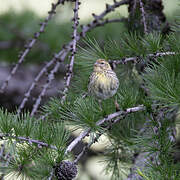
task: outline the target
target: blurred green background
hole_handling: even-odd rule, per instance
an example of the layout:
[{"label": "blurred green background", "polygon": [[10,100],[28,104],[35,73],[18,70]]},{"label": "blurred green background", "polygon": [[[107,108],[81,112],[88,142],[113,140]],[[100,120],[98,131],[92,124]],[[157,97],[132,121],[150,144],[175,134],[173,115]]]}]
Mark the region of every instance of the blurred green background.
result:
[{"label": "blurred green background", "polygon": [[[43,21],[51,7],[51,3],[57,1],[53,0],[38,0],[38,4],[36,0],[7,0],[1,2],[0,13],[0,61],[13,62],[17,62],[19,50],[20,51],[24,49],[24,44],[33,37],[34,33],[39,30],[39,23]],[[48,61],[51,57],[54,52],[58,52],[61,48],[63,44],[67,43],[70,39],[70,36],[72,32],[71,23],[72,13],[72,9],[73,3],[69,2],[65,2],[65,6],[60,5],[57,9],[57,13],[54,17],[49,23],[47,28],[45,29],[45,33],[41,35],[40,39],[38,41],[26,58],[26,63]],[[99,27],[92,31],[86,34],[91,38],[94,38],[98,41],[103,44],[106,39],[118,39],[118,37],[122,35],[123,32],[127,31],[123,23],[113,23],[103,27]],[[81,24],[85,24],[92,20],[92,13],[98,14],[103,11],[105,7],[105,3],[111,4],[114,0],[92,0],[90,1],[86,0],[82,0],[81,2],[79,15]],[[178,13],[180,14],[180,6],[178,6],[178,0],[168,1],[170,0],[164,0],[164,11],[171,24],[175,20]],[[114,12],[107,16],[114,17],[127,17],[127,6],[121,6],[114,14]]]}]

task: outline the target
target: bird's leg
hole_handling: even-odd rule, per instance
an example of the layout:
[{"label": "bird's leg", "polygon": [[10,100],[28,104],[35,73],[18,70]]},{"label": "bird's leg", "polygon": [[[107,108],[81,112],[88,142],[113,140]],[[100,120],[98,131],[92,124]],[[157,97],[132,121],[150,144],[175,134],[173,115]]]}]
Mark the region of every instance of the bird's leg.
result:
[{"label": "bird's leg", "polygon": [[120,109],[119,103],[118,105],[116,98],[114,104],[115,104],[116,112],[121,110]]}]

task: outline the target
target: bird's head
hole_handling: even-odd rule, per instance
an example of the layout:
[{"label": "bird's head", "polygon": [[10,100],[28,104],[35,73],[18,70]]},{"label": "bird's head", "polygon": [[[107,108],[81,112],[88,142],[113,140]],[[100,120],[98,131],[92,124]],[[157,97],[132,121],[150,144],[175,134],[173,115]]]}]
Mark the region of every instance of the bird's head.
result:
[{"label": "bird's head", "polygon": [[94,70],[95,72],[99,71],[103,71],[112,70],[110,64],[106,61],[102,59],[98,59],[95,63],[94,66]]}]

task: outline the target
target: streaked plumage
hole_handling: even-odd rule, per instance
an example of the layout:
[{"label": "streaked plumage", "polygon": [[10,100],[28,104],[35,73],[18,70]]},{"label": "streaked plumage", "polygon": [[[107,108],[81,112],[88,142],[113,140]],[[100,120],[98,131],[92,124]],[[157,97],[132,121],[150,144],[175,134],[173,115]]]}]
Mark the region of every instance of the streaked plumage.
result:
[{"label": "streaked plumage", "polygon": [[90,77],[90,80],[88,88],[89,93],[95,96],[100,99],[107,99],[111,97],[116,93],[119,86],[119,81],[117,77],[115,72],[111,69],[111,67],[108,62],[102,59],[98,59],[94,65],[94,69],[93,72]]}]

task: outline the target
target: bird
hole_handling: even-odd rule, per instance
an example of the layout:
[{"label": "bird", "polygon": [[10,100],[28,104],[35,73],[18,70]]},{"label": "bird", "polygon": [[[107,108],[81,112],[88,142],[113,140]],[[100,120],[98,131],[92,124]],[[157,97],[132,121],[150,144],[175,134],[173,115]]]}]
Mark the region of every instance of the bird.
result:
[{"label": "bird", "polygon": [[105,100],[115,95],[118,89],[119,85],[119,81],[117,77],[115,72],[112,69],[110,65],[106,60],[102,59],[98,59],[94,64],[94,66],[92,74],[90,75],[88,87],[88,92],[92,95],[101,100]]}]

